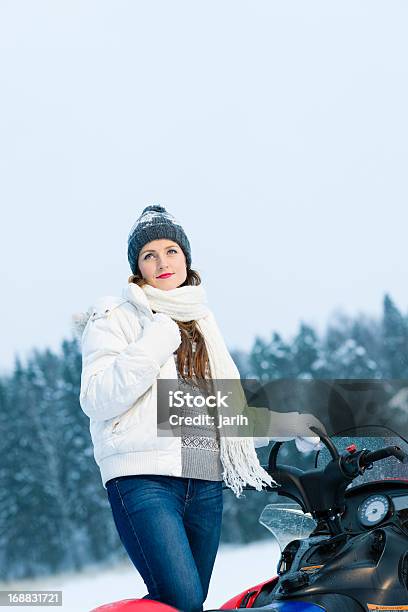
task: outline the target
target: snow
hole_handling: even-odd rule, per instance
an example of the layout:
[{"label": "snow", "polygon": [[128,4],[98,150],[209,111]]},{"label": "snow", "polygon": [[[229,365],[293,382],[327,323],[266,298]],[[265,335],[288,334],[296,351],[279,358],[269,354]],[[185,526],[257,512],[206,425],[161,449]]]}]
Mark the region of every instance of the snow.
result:
[{"label": "snow", "polygon": [[[143,582],[137,571],[129,561],[108,569],[99,567],[88,569],[78,574],[68,574],[33,580],[5,583],[0,583],[0,590],[22,590],[26,589],[51,590],[62,590],[63,606],[55,608],[64,612],[87,612],[100,605],[124,599],[130,599],[144,596],[147,592]],[[204,609],[216,608],[236,594],[275,575],[280,552],[277,542],[272,539],[253,543],[242,546],[226,545],[221,546],[218,552],[211,580],[209,592]],[[13,606],[14,611],[26,612],[28,607],[20,606]],[[36,606],[36,611],[41,612],[49,611],[50,607]]]}]

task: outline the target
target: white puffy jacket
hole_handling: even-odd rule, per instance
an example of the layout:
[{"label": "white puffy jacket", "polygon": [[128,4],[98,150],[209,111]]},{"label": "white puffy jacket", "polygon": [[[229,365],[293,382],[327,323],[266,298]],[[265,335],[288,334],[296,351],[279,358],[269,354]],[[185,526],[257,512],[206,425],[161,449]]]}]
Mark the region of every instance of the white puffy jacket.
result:
[{"label": "white puffy jacket", "polygon": [[143,333],[143,327],[153,315],[146,296],[140,287],[131,283],[124,291],[126,298],[107,296],[99,299],[81,321],[77,321],[77,326],[84,326],[82,337],[82,366],[80,404],[84,412],[90,419],[90,431],[93,443],[95,460],[99,467],[104,488],[107,480],[117,476],[146,473],[181,476],[181,437],[157,437],[157,378],[178,379],[173,354],[161,368],[156,361]]}]

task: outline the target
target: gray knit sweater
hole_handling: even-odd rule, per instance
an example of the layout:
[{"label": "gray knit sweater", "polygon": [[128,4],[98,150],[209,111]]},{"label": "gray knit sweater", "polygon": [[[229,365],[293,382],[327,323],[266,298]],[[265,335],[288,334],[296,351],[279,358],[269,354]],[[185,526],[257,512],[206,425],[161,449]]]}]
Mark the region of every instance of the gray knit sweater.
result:
[{"label": "gray knit sweater", "polygon": [[[217,420],[215,417],[215,424],[189,425],[182,424],[181,429],[182,453],[182,477],[202,479],[216,481],[222,481],[222,466],[220,458],[220,454],[219,431],[216,426]],[[191,394],[199,393],[198,387],[191,382],[187,383],[181,378],[180,373],[178,373],[178,383],[179,389],[185,393],[190,392]],[[194,417],[200,414],[208,414],[206,406],[202,407],[197,407],[193,405],[192,407],[184,406],[181,415]],[[192,349],[194,354],[196,347],[196,343],[192,342]],[[177,367],[177,354],[173,355]]]}]

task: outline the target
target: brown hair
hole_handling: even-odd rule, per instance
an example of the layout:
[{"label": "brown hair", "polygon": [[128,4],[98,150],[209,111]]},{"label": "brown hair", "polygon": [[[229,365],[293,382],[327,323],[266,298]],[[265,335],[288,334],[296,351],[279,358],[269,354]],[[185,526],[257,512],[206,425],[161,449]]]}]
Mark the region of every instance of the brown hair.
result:
[{"label": "brown hair", "polygon": [[[181,343],[177,351],[177,370],[184,381],[189,382],[193,380],[199,385],[206,379],[210,379],[211,375],[208,354],[203,336],[197,327],[195,319],[190,321],[176,321],[180,331],[181,339]],[[199,273],[193,269],[187,268],[187,275],[186,280],[179,286],[193,285],[197,285],[201,284],[201,278]],[[130,276],[128,280],[129,283],[134,283],[141,287],[146,284],[145,280],[137,269],[137,273]],[[193,354],[192,346],[192,342],[196,342],[196,347],[195,354]]]}]

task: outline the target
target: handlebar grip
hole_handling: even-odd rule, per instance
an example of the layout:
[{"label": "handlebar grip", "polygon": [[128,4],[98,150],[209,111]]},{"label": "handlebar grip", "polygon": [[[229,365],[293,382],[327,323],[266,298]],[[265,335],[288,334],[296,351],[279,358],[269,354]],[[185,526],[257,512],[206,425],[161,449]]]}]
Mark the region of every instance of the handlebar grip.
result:
[{"label": "handlebar grip", "polygon": [[396,446],[390,446],[374,451],[362,455],[360,462],[361,466],[364,467],[379,460],[393,456],[403,463],[408,463],[408,456],[400,447]]},{"label": "handlebar grip", "polygon": [[403,451],[400,447],[396,446],[392,448],[394,448],[394,456],[402,463],[408,463],[408,457],[407,453]]}]

